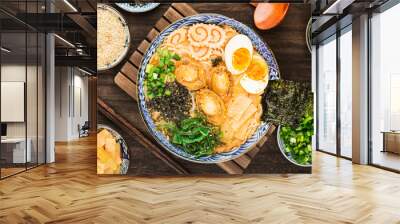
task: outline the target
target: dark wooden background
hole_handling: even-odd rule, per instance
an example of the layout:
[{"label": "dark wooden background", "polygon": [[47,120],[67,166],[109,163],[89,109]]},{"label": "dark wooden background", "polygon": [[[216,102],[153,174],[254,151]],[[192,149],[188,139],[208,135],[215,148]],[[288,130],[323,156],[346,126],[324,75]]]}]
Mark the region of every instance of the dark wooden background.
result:
[{"label": "dark wooden background", "polygon": [[[200,13],[218,13],[235,19],[253,28],[266,42],[274,53],[280,68],[282,79],[293,80],[311,80],[311,54],[308,52],[305,37],[306,26],[311,14],[310,6],[306,4],[291,4],[287,16],[279,26],[271,30],[263,31],[256,29],[253,23],[253,15],[254,7],[245,3],[196,3],[190,5]],[[129,121],[135,124],[137,128],[156,143],[156,142],[147,131],[140,116],[136,102],[114,84],[114,77],[124,63],[123,61],[120,65],[109,71],[98,74],[98,96]],[[98,117],[98,123],[110,125],[123,135],[131,151],[131,163],[128,175],[149,175],[164,176],[175,175],[177,173],[152,154],[134,139],[118,128],[99,112]],[[273,136],[268,140],[244,173],[310,173],[312,169],[299,167],[290,163],[281,154],[276,142],[276,132]],[[134,52],[140,43],[169,6],[169,4],[162,4],[153,11],[140,14],[134,14],[119,10],[128,22],[131,34],[131,46],[129,55]],[[225,174],[223,170],[214,164],[207,165],[192,163],[176,158],[179,162],[193,174],[202,175]]]}]

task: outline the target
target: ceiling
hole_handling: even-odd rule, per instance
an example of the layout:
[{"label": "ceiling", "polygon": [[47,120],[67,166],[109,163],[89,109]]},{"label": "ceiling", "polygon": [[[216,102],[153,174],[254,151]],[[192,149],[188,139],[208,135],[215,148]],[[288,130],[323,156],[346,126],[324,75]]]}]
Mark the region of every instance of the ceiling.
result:
[{"label": "ceiling", "polygon": [[313,44],[317,44],[327,39],[333,35],[339,30],[343,29],[351,24],[352,20],[365,13],[370,12],[390,1],[388,0],[317,0],[312,2],[312,11],[313,17],[312,30]]},{"label": "ceiling", "polygon": [[44,36],[43,34],[31,33],[26,34],[24,33],[2,33],[1,38],[2,46],[11,52],[7,52],[1,51],[2,56],[1,63],[22,64],[35,64],[44,57],[44,48],[45,50]]},{"label": "ceiling", "polygon": [[[27,55],[33,58],[36,54],[37,49],[35,43],[30,43],[36,34],[46,32],[58,34],[55,40],[56,64],[68,64],[68,61],[78,63],[81,58],[85,65],[93,64],[90,69],[96,71],[96,27],[97,23],[96,16],[96,0],[0,0],[0,19],[2,34],[2,46],[13,51],[6,54],[10,58],[23,58]],[[24,42],[28,40],[28,45]],[[35,35],[29,33],[32,31]],[[28,46],[26,50],[24,46]]]},{"label": "ceiling", "polygon": [[[39,13],[44,13],[46,10],[46,0],[1,0],[0,7],[12,9],[12,11],[18,12]],[[96,12],[96,8],[97,0],[68,0],[68,2],[80,12],[85,13]],[[47,0],[48,5],[52,7],[55,13],[63,12],[67,13],[70,12],[74,12],[71,7],[69,7],[64,0]]]}]

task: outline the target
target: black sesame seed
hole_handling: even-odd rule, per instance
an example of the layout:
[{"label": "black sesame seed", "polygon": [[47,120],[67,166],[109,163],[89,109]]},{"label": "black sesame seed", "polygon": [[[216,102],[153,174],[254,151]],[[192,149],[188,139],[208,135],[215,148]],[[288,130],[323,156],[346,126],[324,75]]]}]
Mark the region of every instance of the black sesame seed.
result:
[{"label": "black sesame seed", "polygon": [[171,91],[172,94],[168,96],[164,95],[159,97],[156,97],[148,101],[147,104],[148,108],[152,111],[156,111],[160,112],[163,119],[167,121],[176,122],[184,119],[189,117],[190,111],[192,107],[192,101],[191,96],[189,92],[185,87],[180,84],[176,82],[172,82],[166,84],[165,88]]}]

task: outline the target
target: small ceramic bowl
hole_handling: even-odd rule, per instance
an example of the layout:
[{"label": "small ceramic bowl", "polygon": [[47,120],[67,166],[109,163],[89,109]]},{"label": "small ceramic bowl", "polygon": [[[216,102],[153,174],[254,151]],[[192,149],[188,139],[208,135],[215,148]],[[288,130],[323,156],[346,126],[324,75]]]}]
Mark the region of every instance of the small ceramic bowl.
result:
[{"label": "small ceramic bowl", "polygon": [[124,27],[125,31],[125,40],[124,49],[121,53],[118,58],[114,59],[115,60],[111,63],[97,68],[98,72],[100,72],[108,70],[114,67],[120,63],[126,56],[129,50],[131,40],[129,28],[126,21],[120,12],[114,8],[108,5],[99,3],[98,5],[97,3],[97,8],[101,8],[107,10],[111,12],[117,16]]},{"label": "small ceramic bowl", "polygon": [[[285,18],[289,8],[290,4],[288,3],[259,3],[256,7],[254,14],[254,20],[256,25],[258,29],[265,30],[269,30],[274,28],[278,26],[284,19]],[[267,24],[260,25],[262,24],[260,23],[265,23],[266,22]],[[259,16],[261,15],[262,17]],[[259,25],[256,24],[261,24]]]},{"label": "small ceramic bowl", "polygon": [[293,158],[289,152],[286,152],[284,143],[280,135],[281,126],[278,127],[277,135],[277,139],[278,145],[283,156],[289,161],[294,164],[298,166],[305,167],[312,167],[312,164],[301,164],[299,163],[295,160]]},{"label": "small ceramic bowl", "polygon": [[119,133],[110,127],[106,125],[100,124],[98,124],[98,127],[97,131],[99,132],[104,129],[105,129],[111,133],[119,144],[120,144],[121,148],[121,158],[122,162],[120,166],[120,174],[123,175],[127,174],[129,168],[130,158],[129,153],[129,149],[125,141]]},{"label": "small ceramic bowl", "polygon": [[115,3],[117,6],[124,10],[128,12],[135,13],[140,13],[147,12],[152,10],[160,5],[160,3]]},{"label": "small ceramic bowl", "polygon": [[213,24],[218,25],[228,25],[235,29],[240,33],[248,36],[257,51],[267,62],[269,66],[269,76],[271,80],[279,79],[280,74],[278,65],[272,52],[266,43],[249,27],[235,20],[219,14],[199,14],[184,18],[175,22],[161,32],[152,42],[143,57],[140,68],[137,83],[138,89],[138,102],[140,111],[144,121],[150,132],[159,143],[167,150],[173,154],[181,158],[192,162],[201,163],[219,163],[234,159],[244,154],[254,147],[268,131],[270,125],[264,122],[261,123],[255,132],[245,143],[229,152],[216,154],[202,157],[197,157],[186,152],[182,149],[170,143],[164,135],[157,129],[155,124],[146,105],[144,86],[145,75],[146,77],[145,69],[151,58],[165,38],[175,30],[183,26],[187,26],[199,23]]},{"label": "small ceramic bowl", "polygon": [[307,25],[306,32],[306,41],[309,52],[312,53],[312,28],[311,30],[312,26],[312,18],[310,18]]}]

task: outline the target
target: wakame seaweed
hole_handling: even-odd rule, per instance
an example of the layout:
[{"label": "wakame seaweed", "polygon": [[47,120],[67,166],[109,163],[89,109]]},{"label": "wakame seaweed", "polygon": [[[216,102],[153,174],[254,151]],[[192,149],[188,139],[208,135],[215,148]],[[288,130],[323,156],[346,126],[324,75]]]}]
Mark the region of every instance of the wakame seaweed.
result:
[{"label": "wakame seaweed", "polygon": [[197,116],[185,119],[177,123],[170,123],[164,126],[169,132],[171,138],[171,142],[176,145],[180,147],[188,153],[198,157],[204,156],[208,156],[213,154],[214,148],[221,144],[220,139],[222,134],[219,128],[213,126],[206,121],[205,117],[198,115]]},{"label": "wakame seaweed", "polygon": [[304,115],[310,113],[310,111],[312,115],[313,105],[313,94],[311,90],[311,83],[304,81],[276,80],[274,80],[269,82],[268,86],[263,96],[263,103],[264,109],[263,120],[267,122],[271,122],[275,124],[294,127],[298,125],[301,121]]}]

